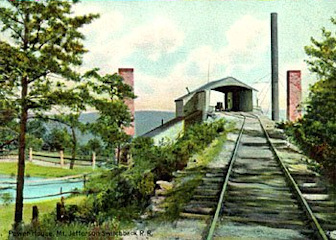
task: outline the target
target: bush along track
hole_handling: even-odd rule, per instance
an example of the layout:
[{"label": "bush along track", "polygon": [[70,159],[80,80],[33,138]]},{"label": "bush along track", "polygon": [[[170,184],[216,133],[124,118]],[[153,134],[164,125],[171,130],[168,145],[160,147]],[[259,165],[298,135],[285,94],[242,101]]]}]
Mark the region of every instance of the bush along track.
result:
[{"label": "bush along track", "polygon": [[168,191],[164,191],[156,190],[156,195],[151,199],[155,207],[155,203],[159,203],[156,209],[152,206],[149,210],[154,211],[151,215],[155,216],[155,211],[157,211],[159,220],[167,221],[171,221],[175,220],[179,217],[185,206],[192,198],[197,190],[198,187],[201,187],[203,181],[206,174],[213,170],[207,165],[218,155],[222,148],[226,140],[226,134],[222,134],[208,146],[205,150],[198,154],[189,162],[187,167],[181,171],[174,172],[174,176],[173,187]]},{"label": "bush along track", "polygon": [[[154,195],[157,181],[161,180],[166,181],[171,181],[174,176],[174,172],[184,169],[191,158],[199,153],[200,162],[197,164],[195,173],[188,183],[180,183],[180,189],[176,190],[175,194],[171,194],[171,198],[175,198],[184,193],[192,193],[193,189],[198,185],[202,177],[202,170],[215,154],[219,152],[220,146],[225,139],[229,126],[224,119],[220,120],[206,123],[196,124],[189,127],[184,132],[175,142],[165,142],[158,145],[154,145],[153,139],[140,137],[134,139],[131,144],[130,149],[132,157],[132,164],[128,166],[118,166],[107,172],[103,172],[97,176],[93,176],[87,183],[84,191],[87,195],[84,201],[76,205],[68,205],[65,207],[66,219],[61,223],[56,221],[55,213],[49,214],[37,225],[25,227],[39,230],[50,231],[57,229],[69,229],[69,224],[75,227],[88,226],[84,229],[93,229],[92,224],[101,229],[119,229],[120,225],[124,226],[129,224],[131,220],[139,218],[145,211],[148,207],[150,203],[150,198]],[[172,206],[168,206],[167,210],[169,217],[174,217]],[[178,199],[182,199],[186,196],[182,196]],[[179,205],[183,204],[176,202]]]},{"label": "bush along track", "polygon": [[301,150],[288,142],[285,135],[278,129],[270,129],[268,132],[274,145],[278,155],[282,160],[298,186],[305,199],[311,208],[314,215],[330,239],[336,239],[336,216],[335,212],[336,206],[336,196],[335,185],[326,179],[324,175],[321,175],[323,167],[318,163],[316,161],[305,156]]}]

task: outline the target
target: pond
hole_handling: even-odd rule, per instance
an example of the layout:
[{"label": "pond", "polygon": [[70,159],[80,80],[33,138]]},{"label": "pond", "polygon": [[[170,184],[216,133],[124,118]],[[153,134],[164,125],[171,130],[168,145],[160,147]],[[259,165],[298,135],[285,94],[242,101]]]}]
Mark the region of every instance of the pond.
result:
[{"label": "pond", "polygon": [[[54,198],[60,198],[60,195],[56,196],[46,196],[50,195],[59,194],[61,190],[63,192],[67,192],[72,191],[76,189],[83,189],[83,178],[69,179],[62,178],[56,179],[57,178],[50,179],[35,177],[25,177],[24,196],[24,203],[39,201]],[[15,201],[16,191],[16,178],[6,175],[0,175],[0,194],[5,193],[10,193]],[[70,194],[65,194],[61,196],[69,195]]]}]

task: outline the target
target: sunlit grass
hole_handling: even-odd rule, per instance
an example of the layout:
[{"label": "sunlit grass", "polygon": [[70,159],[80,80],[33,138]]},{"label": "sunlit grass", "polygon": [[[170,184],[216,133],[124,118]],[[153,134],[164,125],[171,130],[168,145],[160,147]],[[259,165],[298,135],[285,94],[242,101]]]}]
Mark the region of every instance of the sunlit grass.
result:
[{"label": "sunlit grass", "polygon": [[[32,208],[35,204],[38,208],[40,216],[44,214],[48,214],[56,209],[56,203],[60,201],[59,197],[57,199],[38,201],[40,202],[29,203],[25,203],[24,205],[23,216],[23,220],[25,224],[30,223],[32,216]],[[8,233],[8,232],[11,228],[14,220],[14,215],[15,205],[14,203],[7,206],[5,206],[0,204],[0,239],[7,239]],[[85,200],[85,196],[75,196],[66,199],[64,204],[76,204],[80,203],[84,198]]]},{"label": "sunlit grass", "polygon": [[[91,167],[79,167],[75,166],[74,169],[69,169],[57,167],[50,167],[37,165],[29,162],[26,163],[25,174],[26,176],[35,177],[61,177],[81,174],[85,174],[90,173],[94,171]],[[0,174],[3,175],[8,175],[15,176],[17,173],[17,163],[15,162],[2,162],[4,163],[0,163]]]}]

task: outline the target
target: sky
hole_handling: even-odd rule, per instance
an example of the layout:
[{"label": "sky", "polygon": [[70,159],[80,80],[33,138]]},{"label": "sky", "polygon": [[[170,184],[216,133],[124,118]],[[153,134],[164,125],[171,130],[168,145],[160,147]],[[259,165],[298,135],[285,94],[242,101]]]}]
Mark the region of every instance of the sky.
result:
[{"label": "sky", "polygon": [[286,100],[286,70],[302,70],[303,96],[307,95],[308,86],[314,82],[315,76],[310,74],[304,61],[307,57],[304,51],[304,46],[310,45],[310,37],[320,39],[322,27],[333,30],[330,21],[330,17],[335,16],[336,0],[292,0],[264,1],[247,0],[243,1],[84,1],[75,7],[75,14],[94,13],[101,13],[101,18],[82,29],[86,36],[85,44],[89,51],[84,58],[84,68],[100,67],[102,73],[115,73],[119,67],[134,68],[135,90],[137,97],[135,104],[136,110],[162,110],[175,111],[174,99],[186,93],[186,87],[192,90],[205,83],[230,76],[234,77],[258,89],[258,95],[259,101],[264,109],[269,110],[271,69],[270,50],[270,15],[273,11],[278,13],[280,99],[280,108],[285,110]]},{"label": "sky", "polygon": [[87,36],[84,44],[89,51],[84,57],[84,65],[79,69],[83,71],[96,67],[100,68],[102,73],[116,73],[118,68],[134,68],[135,92],[138,97],[135,101],[135,110],[158,110],[175,111],[175,99],[187,93],[186,87],[192,90],[208,82],[230,76],[234,77],[258,89],[258,95],[259,101],[264,109],[269,110],[271,69],[270,50],[270,15],[273,11],[278,13],[280,98],[280,108],[285,110],[286,94],[286,70],[302,70],[303,96],[307,95],[308,86],[315,81],[315,76],[310,74],[304,61],[307,57],[304,51],[304,46],[310,45],[310,37],[320,39],[322,26],[334,30],[329,18],[335,16],[336,0],[282,0],[264,1],[260,0],[192,1],[139,1],[115,1],[111,0],[99,1],[83,0],[74,7],[75,14],[100,13],[101,17],[81,30]]}]

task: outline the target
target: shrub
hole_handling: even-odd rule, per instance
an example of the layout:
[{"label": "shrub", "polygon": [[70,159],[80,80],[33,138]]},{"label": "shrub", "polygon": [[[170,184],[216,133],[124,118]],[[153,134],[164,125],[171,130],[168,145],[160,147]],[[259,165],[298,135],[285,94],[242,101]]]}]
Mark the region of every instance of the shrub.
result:
[{"label": "shrub", "polygon": [[88,222],[97,222],[101,224],[111,216],[116,217],[121,217],[129,220],[137,216],[148,206],[150,197],[153,195],[156,180],[171,180],[173,171],[184,168],[192,155],[201,151],[209,145],[217,136],[224,131],[224,119],[216,122],[191,125],[176,142],[164,142],[157,146],[154,143],[152,139],[140,137],[136,138],[132,141],[130,151],[132,155],[133,165],[128,167],[124,166],[120,166],[93,178],[88,182],[85,189],[89,195],[86,201],[77,209],[73,209],[71,218],[77,221]]},{"label": "shrub", "polygon": [[0,199],[3,203],[4,206],[8,206],[13,200],[13,195],[12,197],[11,193],[5,192],[6,193],[1,193],[0,195]]},{"label": "shrub", "polygon": [[[291,137],[292,141],[293,141],[310,157],[322,165],[322,169],[321,170],[328,174],[334,182],[336,182],[335,169],[336,150],[333,146],[332,136],[327,136],[325,135],[324,131],[317,130],[321,127],[319,121],[313,122],[308,119],[311,115],[307,115],[295,122],[289,122],[283,123],[279,126],[284,129],[286,134]],[[328,125],[323,126],[327,132],[332,130]],[[331,135],[333,134],[330,132]]]}]

